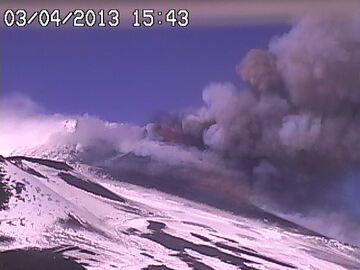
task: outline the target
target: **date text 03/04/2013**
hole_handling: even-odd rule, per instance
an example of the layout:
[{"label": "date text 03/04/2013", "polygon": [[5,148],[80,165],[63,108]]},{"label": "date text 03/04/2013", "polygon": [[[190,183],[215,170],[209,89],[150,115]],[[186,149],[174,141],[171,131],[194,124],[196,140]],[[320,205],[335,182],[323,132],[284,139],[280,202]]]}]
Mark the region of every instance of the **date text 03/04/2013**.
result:
[{"label": "date text 03/04/2013", "polygon": [[[80,9],[65,12],[59,9],[49,10],[45,9],[29,12],[24,9],[19,9],[15,10],[11,9],[7,9],[2,14],[2,20],[5,27],[24,27],[36,24],[42,27],[54,26],[59,27],[67,25],[74,27],[117,27],[122,26],[123,17],[119,10],[115,9],[103,10],[105,9],[96,10],[90,9],[86,10]],[[139,27],[152,27],[156,25],[167,25],[173,27],[185,27],[189,25],[189,11],[185,9],[170,9],[166,11],[163,11],[151,9],[136,9],[131,13],[124,17],[130,18],[128,26]]]}]

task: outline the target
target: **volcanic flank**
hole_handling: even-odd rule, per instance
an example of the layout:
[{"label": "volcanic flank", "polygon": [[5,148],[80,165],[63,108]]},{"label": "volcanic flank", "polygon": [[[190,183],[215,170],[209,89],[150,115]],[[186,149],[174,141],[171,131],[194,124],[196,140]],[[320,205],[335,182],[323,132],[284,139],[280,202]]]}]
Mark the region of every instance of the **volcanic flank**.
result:
[{"label": "volcanic flank", "polygon": [[1,176],[1,190],[6,190],[6,208],[0,209],[0,268],[8,270],[45,270],[109,269],[235,269],[239,268],[247,270],[266,269],[309,269],[317,267],[321,269],[357,269],[359,264],[359,249],[322,236],[263,211],[253,206],[246,211],[233,214],[153,190],[122,183],[110,177],[103,168],[93,167],[77,162],[71,166],[62,162],[45,159],[22,157],[3,158],[0,164]]},{"label": "volcanic flank", "polygon": [[[360,211],[357,201],[360,184],[358,180],[360,155],[360,34],[357,17],[331,17],[320,18],[308,17],[302,19],[286,34],[271,41],[267,50],[254,49],[249,52],[236,68],[240,81],[239,86],[229,83],[212,84],[203,91],[204,105],[196,111],[163,118],[143,127],[117,123],[110,123],[88,115],[82,116],[43,115],[35,111],[22,111],[7,104],[0,106],[2,120],[0,126],[1,148],[20,155],[49,158],[88,165],[117,179],[156,188],[167,192],[177,190],[182,197],[192,193],[192,197],[212,205],[223,203],[228,210],[234,210],[226,205],[262,205],[290,216],[299,215],[306,224],[322,233],[353,243],[359,243]],[[33,131],[27,137],[29,128]]]}]

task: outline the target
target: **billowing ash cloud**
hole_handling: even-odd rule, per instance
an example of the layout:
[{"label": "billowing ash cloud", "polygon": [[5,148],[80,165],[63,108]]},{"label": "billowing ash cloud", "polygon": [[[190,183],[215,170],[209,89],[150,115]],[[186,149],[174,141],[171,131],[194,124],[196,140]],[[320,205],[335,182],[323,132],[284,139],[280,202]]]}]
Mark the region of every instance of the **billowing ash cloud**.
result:
[{"label": "billowing ash cloud", "polygon": [[[352,179],[359,174],[360,152],[360,35],[358,19],[333,17],[321,18],[308,17],[303,19],[288,33],[271,41],[268,50],[253,49],[247,54],[235,70],[245,86],[240,89],[229,83],[210,84],[203,92],[204,106],[193,113],[166,116],[144,127],[105,122],[90,116],[75,117],[70,123],[67,116],[30,116],[2,114],[1,118],[18,120],[19,126],[5,125],[3,120],[0,126],[1,138],[0,150],[5,147],[8,130],[16,130],[28,136],[29,127],[34,123],[41,128],[32,131],[37,138],[38,146],[45,143],[73,145],[72,151],[82,154],[82,158],[90,162],[106,161],[103,165],[118,171],[126,166],[139,169],[135,163],[121,163],[120,159],[124,153],[132,153],[141,157],[149,157],[157,162],[151,164],[144,159],[141,168],[142,172],[158,176],[166,171],[172,171],[168,178],[187,179],[184,183],[188,187],[205,187],[213,193],[235,200],[242,200],[246,194],[260,203],[271,203],[287,213],[314,216],[321,215],[323,221],[330,215],[332,222],[341,221],[343,228],[350,228],[355,231],[360,232],[360,209],[355,205],[354,196],[347,196],[349,184],[360,192],[360,184]],[[26,142],[33,143],[35,138],[30,136]],[[178,173],[173,172],[176,166]]]},{"label": "billowing ash cloud", "polygon": [[[219,155],[235,168],[243,172],[249,184],[261,199],[272,198],[282,210],[315,213],[320,209],[330,212],[347,214],[347,200],[342,191],[347,182],[349,172],[358,172],[360,157],[360,36],[358,20],[351,18],[340,18],[336,17],[318,18],[308,17],[303,19],[288,33],[281,37],[275,38],[270,44],[268,50],[251,50],[236,69],[242,81],[248,86],[240,90],[231,84],[212,84],[203,91],[204,107],[194,114],[185,116],[182,121],[183,136],[193,136],[195,142],[202,137],[202,144]],[[350,216],[356,227],[360,232],[359,211],[356,216]],[[360,188],[358,183],[355,188]]]},{"label": "billowing ash cloud", "polygon": [[[344,174],[350,169],[356,169],[360,160],[360,35],[355,20],[335,18],[313,18],[309,17],[302,20],[287,34],[272,41],[268,50],[251,50],[237,68],[238,74],[247,85],[247,89],[238,89],[232,84],[214,84],[205,89],[203,95],[205,106],[195,114],[185,116],[182,121],[182,132],[187,136],[191,135],[196,139],[200,137],[205,147],[217,153],[248,174],[249,183],[265,185],[267,189],[281,192],[291,189],[317,188],[324,184],[329,185],[344,178]],[[301,200],[302,208],[313,200],[317,200],[319,196],[311,196],[306,192],[289,193],[295,204]]]}]

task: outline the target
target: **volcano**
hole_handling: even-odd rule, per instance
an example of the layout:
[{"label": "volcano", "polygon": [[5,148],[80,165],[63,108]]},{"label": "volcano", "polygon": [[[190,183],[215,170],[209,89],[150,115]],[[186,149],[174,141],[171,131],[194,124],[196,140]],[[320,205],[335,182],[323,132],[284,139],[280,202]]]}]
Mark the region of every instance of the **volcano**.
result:
[{"label": "volcano", "polygon": [[[199,188],[189,195],[188,190],[181,189],[174,182],[162,180],[162,186],[156,182],[156,176],[151,177],[122,170],[112,171],[100,166],[91,165],[78,161],[67,162],[56,160],[24,156],[0,157],[0,269],[38,269],[207,269],[242,269],[246,270],[265,269],[359,269],[360,261],[360,252],[359,248],[326,237],[264,211],[249,203],[234,204],[223,199],[206,197],[206,191]],[[117,162],[137,164],[138,169],[153,161],[131,154],[119,156]]]}]

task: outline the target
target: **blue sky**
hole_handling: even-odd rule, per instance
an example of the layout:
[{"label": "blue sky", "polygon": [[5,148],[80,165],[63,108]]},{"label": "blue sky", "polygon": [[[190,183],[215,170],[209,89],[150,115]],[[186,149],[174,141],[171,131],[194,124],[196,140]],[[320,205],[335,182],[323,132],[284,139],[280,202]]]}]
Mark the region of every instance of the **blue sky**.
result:
[{"label": "blue sky", "polygon": [[198,27],[183,29],[138,29],[130,28],[118,30],[99,29],[95,30],[53,29],[29,28],[25,30],[1,28],[2,46],[1,64],[2,76],[1,95],[9,95],[16,93],[25,94],[43,106],[48,113],[80,114],[87,113],[112,121],[121,121],[141,124],[149,121],[159,112],[180,110],[197,107],[201,104],[201,91],[208,83],[228,81],[238,83],[235,72],[235,67],[250,48],[266,48],[272,37],[286,32],[290,27],[283,25],[256,26],[222,27]]}]

